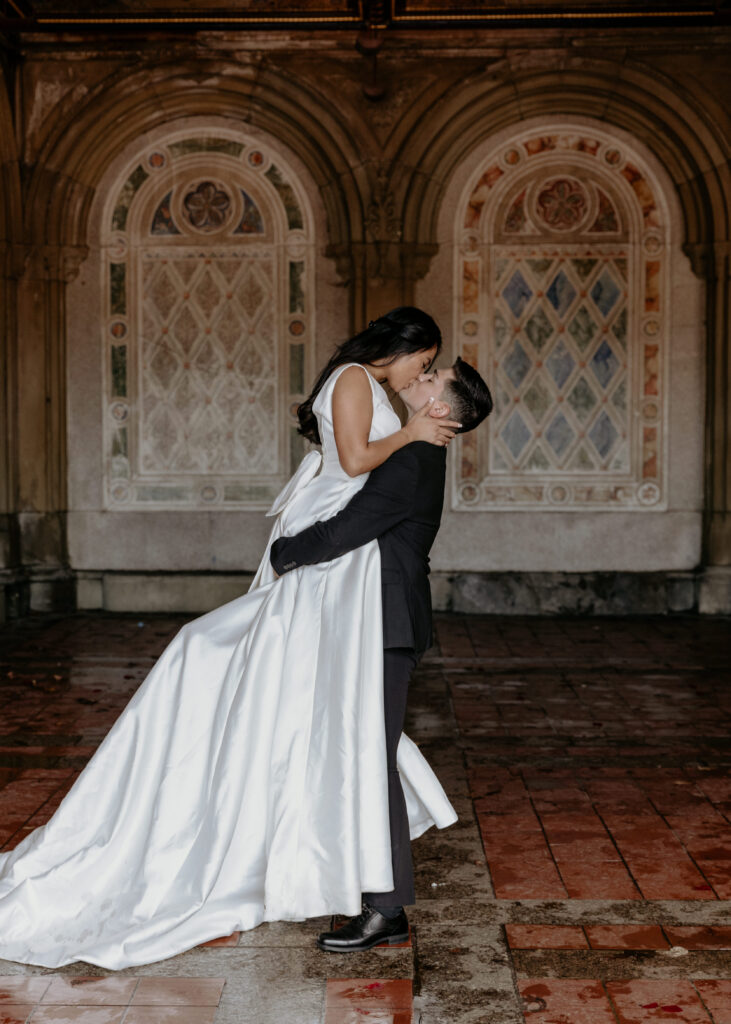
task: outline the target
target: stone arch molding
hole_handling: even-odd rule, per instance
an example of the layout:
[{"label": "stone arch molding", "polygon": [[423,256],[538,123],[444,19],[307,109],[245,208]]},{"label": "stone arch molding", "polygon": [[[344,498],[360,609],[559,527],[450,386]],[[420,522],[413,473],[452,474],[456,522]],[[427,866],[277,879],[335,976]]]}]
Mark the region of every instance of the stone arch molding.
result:
[{"label": "stone arch molding", "polygon": [[[117,155],[144,135],[189,118],[226,119],[277,140],[298,155],[319,190],[327,217],[328,241],[339,248],[362,235],[363,208],[360,193],[364,191],[367,174],[360,157],[361,140],[354,138],[347,120],[347,112],[301,77],[295,79],[280,68],[244,64],[223,68],[219,62],[198,61],[194,71],[173,62],[135,72],[115,72],[91,93],[81,109],[70,98],[54,113],[28,189],[26,229],[29,239],[42,239],[51,244],[75,245],[87,240],[90,211],[100,182]],[[319,109],[322,116],[312,117],[312,109]]]},{"label": "stone arch molding", "polygon": [[454,335],[463,354],[489,381],[496,403],[488,428],[459,438],[453,496],[455,510],[510,509],[662,510],[667,507],[667,371],[670,216],[662,190],[642,155],[599,126],[550,124],[521,128],[494,145],[464,186],[457,204],[454,232]]},{"label": "stone arch molding", "polygon": [[404,169],[397,186],[403,202],[403,237],[418,242],[434,241],[445,187],[459,168],[463,155],[510,126],[540,118],[547,124],[559,117],[590,119],[610,131],[616,128],[631,135],[663,165],[676,188],[684,221],[684,243],[698,273],[707,271],[714,242],[728,242],[731,225],[731,195],[729,191],[728,165],[731,152],[720,108],[714,107],[715,120],[690,92],[681,92],[679,84],[658,71],[627,64],[618,76],[615,62],[581,59],[562,67],[559,82],[555,68],[535,69],[510,68],[506,62],[465,85],[460,84],[419,112],[419,126],[428,125],[428,131],[414,131],[403,140],[398,159]]},{"label": "stone arch molding", "polygon": [[209,509],[260,508],[269,504],[302,455],[302,441],[296,431],[294,411],[304,395],[313,365],[315,220],[305,187],[296,170],[270,140],[227,126],[189,126],[148,136],[111,167],[102,184],[94,234],[98,237],[102,340],[104,508],[118,510],[204,508]]}]

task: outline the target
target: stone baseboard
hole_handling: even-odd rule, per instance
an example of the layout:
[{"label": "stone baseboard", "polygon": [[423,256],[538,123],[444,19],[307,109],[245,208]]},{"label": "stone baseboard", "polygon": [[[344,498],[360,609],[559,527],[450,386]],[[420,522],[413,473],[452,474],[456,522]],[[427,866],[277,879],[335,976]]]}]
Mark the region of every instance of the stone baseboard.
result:
[{"label": "stone baseboard", "polygon": [[700,580],[698,608],[701,614],[731,614],[731,566],[719,566],[717,567],[710,567],[703,572]]},{"label": "stone baseboard", "polygon": [[72,571],[61,568],[36,568],[25,571],[21,566],[11,569],[0,569],[0,622],[24,616],[32,612],[64,612],[73,611],[76,606],[76,582]]},{"label": "stone baseboard", "polygon": [[[494,572],[456,573],[433,572],[432,577],[432,594],[435,609],[454,612],[508,615],[622,615],[692,613],[699,611],[699,575],[693,572],[674,572],[651,573],[611,572],[580,573],[530,572]],[[724,613],[720,598],[711,612]],[[731,613],[731,601],[724,610]]]},{"label": "stone baseboard", "polygon": [[[713,567],[693,572],[616,573],[432,572],[431,579],[434,610],[464,613],[507,615],[601,615],[683,614],[731,615],[731,567]],[[254,573],[162,572],[94,572],[88,571],[24,574],[20,571],[0,570],[0,622],[34,612],[96,610],[142,613],[163,612],[205,613],[247,593]]]},{"label": "stone baseboard", "polygon": [[202,613],[212,610],[246,593],[253,579],[254,573],[121,573],[115,572],[99,573],[77,572],[76,577],[76,607],[84,610],[101,609],[120,612],[179,612]]},{"label": "stone baseboard", "polygon": [[[434,610],[462,613],[540,615],[626,615],[686,613],[731,614],[731,570],[713,568],[704,572],[616,573],[485,572],[465,573],[432,572],[431,579]],[[101,608],[112,611],[166,612],[207,612],[247,592],[254,574],[194,573],[91,573],[77,572],[77,604],[80,609]]]}]

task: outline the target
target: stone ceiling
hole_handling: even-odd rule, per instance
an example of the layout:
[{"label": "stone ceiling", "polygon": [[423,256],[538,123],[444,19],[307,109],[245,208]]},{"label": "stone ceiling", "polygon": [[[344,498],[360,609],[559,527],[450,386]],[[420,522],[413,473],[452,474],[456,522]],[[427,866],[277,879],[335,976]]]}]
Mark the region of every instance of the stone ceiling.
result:
[{"label": "stone ceiling", "polygon": [[311,27],[317,25],[336,28],[358,25],[420,27],[473,25],[506,26],[560,23],[570,19],[573,23],[660,22],[667,23],[700,22],[706,24],[726,18],[730,5],[729,0],[608,0],[436,0],[230,0],[226,2],[219,0],[0,0],[0,18],[3,22],[57,30],[59,26],[157,23],[174,25],[219,24],[236,24],[270,28],[276,25]]}]

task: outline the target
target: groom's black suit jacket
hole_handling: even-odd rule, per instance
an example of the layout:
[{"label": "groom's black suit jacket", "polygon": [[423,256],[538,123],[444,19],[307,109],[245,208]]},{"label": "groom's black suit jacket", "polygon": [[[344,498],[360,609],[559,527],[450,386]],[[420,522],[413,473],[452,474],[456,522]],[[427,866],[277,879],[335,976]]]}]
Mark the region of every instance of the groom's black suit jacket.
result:
[{"label": "groom's black suit jacket", "polygon": [[315,523],[295,536],[276,539],[270,551],[271,564],[279,575],[302,565],[328,561],[378,538],[381,558],[384,648],[411,647],[420,655],[431,645],[431,604],[428,554],[440,525],[445,485],[446,448],[423,442],[413,442],[398,450],[371,473],[364,485],[341,511],[328,520]]}]

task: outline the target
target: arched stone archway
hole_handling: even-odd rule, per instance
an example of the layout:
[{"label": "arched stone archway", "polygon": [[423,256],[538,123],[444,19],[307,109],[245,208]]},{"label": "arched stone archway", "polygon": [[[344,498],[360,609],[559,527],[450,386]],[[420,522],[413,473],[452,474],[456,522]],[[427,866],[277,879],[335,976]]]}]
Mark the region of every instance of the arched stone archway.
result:
[{"label": "arched stone archway", "polygon": [[[327,216],[304,163],[275,137],[225,118],[188,117],[148,130],[113,159],[98,184],[88,220],[90,256],[68,291],[70,481],[68,531],[71,565],[84,575],[107,572],[105,604],[114,605],[112,573],[127,568],[149,573],[160,570],[238,572],[255,569],[270,525],[262,515],[305,450],[295,428],[294,409],[306,394],[316,366],[334,341],[348,332],[348,309],[322,246]],[[106,543],[110,528],[115,531],[115,551]]]},{"label": "arched stone archway", "polygon": [[15,144],[15,128],[4,74],[0,74],[0,578],[4,584],[0,588],[0,622],[5,616],[5,594],[13,592],[17,565],[21,558],[18,542],[16,513],[18,498],[18,416],[17,317],[17,280],[23,269],[25,252],[22,242],[22,206],[19,162]]},{"label": "arched stone archway", "polygon": [[560,126],[550,121],[495,146],[472,175],[460,199],[454,237],[455,283],[454,335],[468,360],[477,364],[492,386],[496,404],[488,429],[461,438],[454,506],[461,509],[554,508],[599,509],[666,507],[667,362],[670,339],[668,289],[672,233],[663,192],[638,154],[594,127]]},{"label": "arched stone archway", "polygon": [[403,237],[406,242],[435,249],[447,240],[439,231],[438,220],[445,193],[463,157],[507,126],[562,115],[587,118],[627,133],[653,154],[669,176],[682,212],[681,243],[705,289],[706,351],[705,464],[703,562],[714,565],[731,565],[731,477],[726,470],[731,456],[731,410],[725,397],[731,388],[731,361],[728,357],[729,335],[729,289],[731,221],[731,183],[728,120],[723,111],[714,108],[714,117],[688,96],[679,96],[677,84],[637,66],[624,67],[618,75],[616,64],[567,60],[558,74],[555,69],[523,69],[497,64],[468,83],[458,83],[424,107],[410,135],[402,137],[393,157],[392,185],[403,211]]},{"label": "arched stone archway", "polygon": [[[341,108],[335,102],[323,103],[324,97],[303,80],[292,81],[280,69],[276,73],[252,64],[221,68],[221,64],[202,61],[189,70],[177,64],[160,64],[132,73],[117,73],[96,88],[81,107],[70,98],[56,112],[40,153],[37,170],[28,188],[27,234],[62,244],[82,243],[87,234],[89,211],[99,181],[112,159],[132,141],[164,125],[195,117],[225,118],[277,138],[300,157],[321,194],[328,220],[328,241],[335,246],[360,240],[362,217],[360,192],[366,173],[358,153],[359,140],[354,137]],[[320,107],[320,117],[312,117],[312,109]]]},{"label": "arched stone archway", "polygon": [[446,190],[439,222],[440,252],[422,288],[434,295],[436,279],[453,281],[440,303],[439,320],[452,322],[453,348],[478,366],[492,388],[497,405],[487,427],[457,441],[451,502],[441,533],[445,562],[486,572],[691,571],[700,561],[702,490],[702,378],[687,371],[702,358],[702,289],[679,245],[682,222],[678,200],[660,163],[629,135],[591,119],[553,116],[522,121],[497,133],[470,152]]},{"label": "arched stone archway", "polygon": [[103,302],[101,325],[104,377],[104,508],[266,508],[304,454],[292,411],[304,398],[315,372],[314,343],[316,332],[314,285],[315,228],[310,199],[295,173],[265,140],[225,126],[214,130],[180,128],[143,144],[110,184],[108,174],[100,186],[107,199],[90,234],[99,240],[98,258]]},{"label": "arched stone archway", "polygon": [[729,136],[722,132],[722,115],[713,123],[705,110],[678,94],[675,84],[638,67],[625,68],[618,76],[616,64],[582,61],[556,69],[524,70],[499,65],[465,83],[458,83],[420,112],[420,122],[392,156],[400,171],[394,185],[404,207],[404,238],[431,243],[436,239],[438,213],[445,186],[461,161],[460,156],[507,126],[534,118],[559,116],[588,117],[628,132],[656,156],[670,176],[677,191],[685,222],[684,244],[693,245],[728,239],[731,228],[731,194],[729,190]]},{"label": "arched stone archway", "polygon": [[[225,57],[120,66],[80,90],[69,90],[35,131],[37,143],[24,192],[22,236],[28,265],[22,284],[23,330],[36,344],[35,380],[49,383],[47,396],[37,387],[23,414],[29,424],[43,408],[46,440],[33,439],[18,490],[29,516],[48,517],[47,530],[32,526],[23,560],[67,565],[62,510],[66,509],[66,325],[83,331],[85,308],[79,297],[88,285],[89,262],[85,262],[94,207],[105,172],[140,140],[191,118],[236,125],[251,133],[264,133],[291,155],[309,178],[319,206],[317,279],[329,282],[317,299],[334,329],[318,333],[318,360],[338,337],[383,307],[427,295],[430,311],[439,292],[415,286],[448,239],[438,226],[445,193],[466,156],[506,127],[556,115],[591,119],[613,131],[626,132],[652,153],[670,178],[683,215],[676,234],[706,285],[707,377],[710,384],[706,416],[705,562],[719,565],[731,561],[729,541],[728,412],[728,265],[729,182],[727,122],[723,110],[706,111],[689,90],[648,67],[551,53],[529,59],[515,50],[510,58],[482,61],[473,55],[463,69],[409,82],[386,130],[374,133],[366,111],[358,109],[358,87],[342,64],[327,70],[348,80],[349,90],[331,89],[315,67],[247,54],[237,64]],[[68,354],[69,373],[75,373],[76,339]],[[335,293],[335,268],[349,288]],[[71,443],[79,443],[78,425],[72,425]],[[91,501],[84,482],[82,503]]]}]

